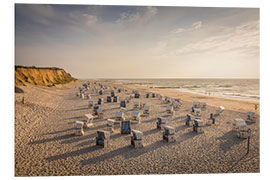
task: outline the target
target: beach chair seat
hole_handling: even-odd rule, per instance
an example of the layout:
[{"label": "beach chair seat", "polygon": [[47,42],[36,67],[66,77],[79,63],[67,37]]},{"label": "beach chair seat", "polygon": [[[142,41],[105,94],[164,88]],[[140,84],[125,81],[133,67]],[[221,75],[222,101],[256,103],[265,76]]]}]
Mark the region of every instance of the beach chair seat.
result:
[{"label": "beach chair seat", "polygon": [[166,140],[168,142],[174,142],[175,140],[175,128],[170,126],[165,125],[164,127],[163,125],[164,130],[163,135],[163,140]]},{"label": "beach chair seat", "polygon": [[115,113],[116,119],[115,117],[116,121],[120,121],[125,120],[124,113],[122,112],[117,112]]},{"label": "beach chair seat", "polygon": [[76,129],[80,129],[83,128],[84,122],[80,121],[75,121]]},{"label": "beach chair seat", "polygon": [[104,103],[104,99],[103,98],[99,98],[98,100],[98,104],[101,105],[105,104]]},{"label": "beach chair seat", "polygon": [[155,98],[156,96],[156,94],[154,93],[152,93],[152,98]]},{"label": "beach chair seat", "polygon": [[143,109],[143,114],[145,114],[149,115],[150,113],[150,106],[144,106]]},{"label": "beach chair seat", "polygon": [[167,123],[167,119],[163,117],[158,117],[157,120],[157,127],[158,129],[162,129],[164,125],[168,124]]},{"label": "beach chair seat", "polygon": [[90,108],[94,106],[94,101],[90,100],[89,102],[88,100],[88,105]]},{"label": "beach chair seat", "polygon": [[108,103],[112,102],[112,100],[111,96],[107,96],[107,101]]},{"label": "beach chair seat", "polygon": [[110,132],[108,131],[102,130],[98,130],[97,133],[96,141],[96,145],[99,145],[105,148],[109,146],[110,144]]},{"label": "beach chair seat", "polygon": [[139,148],[143,147],[142,143],[143,133],[141,131],[135,130],[130,131],[132,132],[131,141],[131,145],[135,148]]},{"label": "beach chair seat", "polygon": [[140,123],[141,117],[140,116],[140,112],[138,111],[133,111],[132,114],[132,119],[136,121],[138,121],[138,123]]},{"label": "beach chair seat", "polygon": [[131,132],[131,124],[130,120],[122,120],[121,123],[121,134],[130,134]]}]

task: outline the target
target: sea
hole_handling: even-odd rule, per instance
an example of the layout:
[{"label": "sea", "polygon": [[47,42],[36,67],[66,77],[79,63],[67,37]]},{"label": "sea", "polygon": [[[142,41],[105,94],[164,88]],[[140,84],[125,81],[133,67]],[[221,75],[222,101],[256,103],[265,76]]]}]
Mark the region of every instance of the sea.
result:
[{"label": "sea", "polygon": [[241,99],[245,99],[259,101],[260,99],[260,79],[106,79],[106,81],[110,81],[115,82],[126,84],[130,84],[146,86],[152,88],[160,88],[175,89],[181,91],[207,95],[212,96],[225,97]]}]

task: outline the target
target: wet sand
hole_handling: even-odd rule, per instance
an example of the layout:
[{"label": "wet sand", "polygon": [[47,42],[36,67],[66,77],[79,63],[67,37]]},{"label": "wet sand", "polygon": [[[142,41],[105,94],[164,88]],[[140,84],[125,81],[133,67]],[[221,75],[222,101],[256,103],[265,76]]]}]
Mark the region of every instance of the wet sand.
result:
[{"label": "wet sand", "polygon": [[[105,101],[101,108],[105,109],[104,119],[94,119],[94,127],[84,129],[84,136],[74,136],[75,121],[84,119],[84,115],[93,112],[87,107],[88,99],[81,99],[75,95],[83,81],[78,81],[67,85],[52,87],[44,87],[28,85],[19,87],[24,90],[24,94],[15,92],[15,176],[57,176],[80,175],[107,175],[130,174],[166,174],[201,173],[234,173],[259,172],[259,139],[260,121],[259,116],[256,123],[248,125],[252,131],[250,154],[246,155],[247,140],[237,138],[235,132],[231,131],[234,118],[246,119],[246,111],[254,111],[254,101],[238,100],[206,96],[166,89],[159,89],[130,85],[113,84],[119,87],[123,86],[128,90],[127,94],[123,92],[115,94],[123,98],[130,94],[133,89],[138,90],[143,97],[133,100],[127,105],[126,114],[128,118],[133,108],[133,101],[146,102],[151,108],[150,116],[142,117],[142,122],[138,124],[131,124],[132,129],[143,131],[143,148],[135,149],[130,146],[130,135],[121,135],[119,125],[116,126],[116,131],[111,136],[111,147],[103,148],[95,145],[96,130],[106,128],[106,119],[115,117],[115,112],[120,111],[120,103],[106,103],[106,96],[110,94],[110,90],[101,95],[89,90],[95,103],[101,96]],[[162,139],[162,130],[156,128],[156,118],[166,115],[165,108],[168,104],[157,98],[145,98],[145,92],[154,92],[173,97],[177,97],[183,99],[183,105],[176,113],[174,117],[169,119],[168,124],[176,128],[176,142],[168,143]],[[225,110],[216,120],[216,124],[204,127],[204,133],[200,134],[193,133],[192,127],[185,126],[186,114],[190,112],[193,101],[203,101],[207,103],[207,108],[202,113],[202,119],[209,119],[209,114],[217,110],[218,106],[224,106]],[[24,95],[25,101],[23,105],[21,101]]]}]

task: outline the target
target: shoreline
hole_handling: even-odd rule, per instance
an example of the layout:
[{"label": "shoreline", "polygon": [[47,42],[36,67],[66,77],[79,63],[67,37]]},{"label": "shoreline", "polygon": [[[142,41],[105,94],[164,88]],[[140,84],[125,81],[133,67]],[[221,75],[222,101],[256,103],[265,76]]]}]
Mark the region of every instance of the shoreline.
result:
[{"label": "shoreline", "polygon": [[146,92],[152,92],[176,98],[180,98],[185,101],[191,102],[198,101],[206,102],[207,104],[215,107],[222,106],[229,110],[233,110],[243,112],[254,111],[254,105],[258,103],[259,107],[257,111],[258,115],[260,112],[260,100],[256,101],[256,100],[227,97],[211,95],[206,95],[194,92],[189,92],[178,89],[168,88],[170,89],[162,88],[157,88],[153,87],[151,88],[145,85],[131,84],[127,84],[120,82],[115,82],[103,80],[93,80],[93,79],[89,81],[96,81],[102,83],[114,85],[121,86],[125,88],[142,90]]}]

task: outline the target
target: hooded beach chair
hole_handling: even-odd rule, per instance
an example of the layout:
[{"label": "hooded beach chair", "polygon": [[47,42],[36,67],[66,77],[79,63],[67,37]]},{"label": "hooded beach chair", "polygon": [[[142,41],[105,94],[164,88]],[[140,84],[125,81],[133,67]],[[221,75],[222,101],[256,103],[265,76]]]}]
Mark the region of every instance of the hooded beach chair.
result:
[{"label": "hooded beach chair", "polygon": [[131,145],[135,148],[139,148],[143,147],[142,143],[143,133],[141,131],[135,130],[130,131],[132,132],[131,141]]},{"label": "hooded beach chair", "polygon": [[97,133],[96,141],[96,145],[99,145],[105,148],[109,146],[110,144],[110,132],[108,131],[102,130],[98,130]]},{"label": "hooded beach chair", "polygon": [[131,132],[131,124],[130,120],[122,120],[121,123],[121,134],[130,134]]},{"label": "hooded beach chair", "polygon": [[170,126],[165,125],[164,127],[163,125],[164,130],[163,135],[163,140],[166,140],[168,142],[174,142],[175,140],[175,128]]}]

